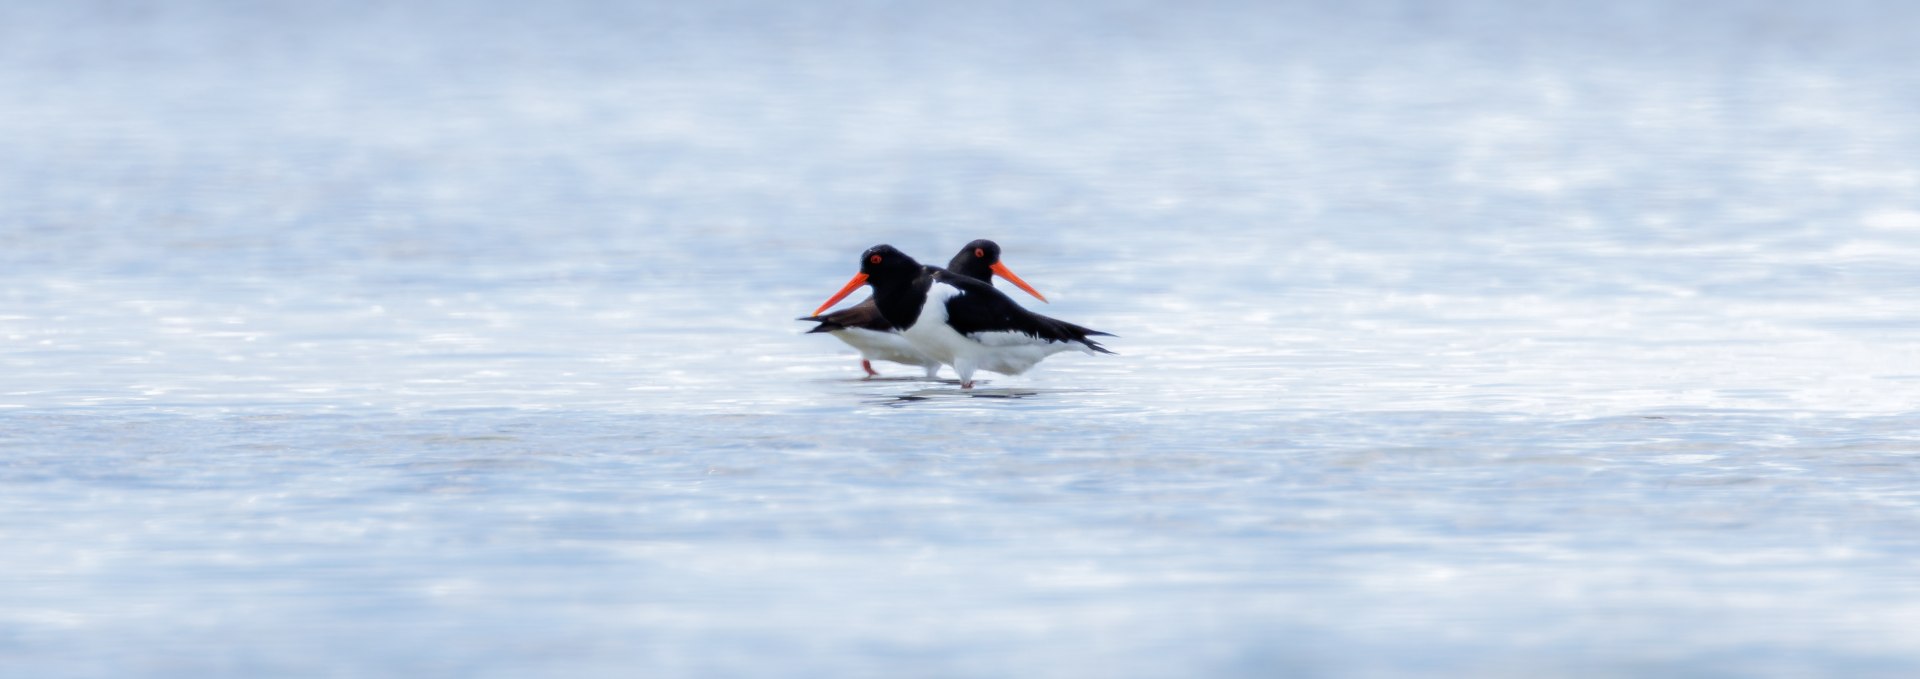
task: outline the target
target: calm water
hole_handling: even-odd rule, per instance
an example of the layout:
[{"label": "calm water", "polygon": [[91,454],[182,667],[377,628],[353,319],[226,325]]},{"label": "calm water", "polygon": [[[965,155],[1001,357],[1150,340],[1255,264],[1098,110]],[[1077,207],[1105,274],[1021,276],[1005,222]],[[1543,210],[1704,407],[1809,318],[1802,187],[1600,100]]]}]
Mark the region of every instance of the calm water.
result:
[{"label": "calm water", "polygon": [[[1088,676],[1913,676],[1920,664],[1920,367],[1920,9],[1894,2],[1114,4],[725,3],[654,7],[612,2],[230,3],[0,4],[0,674],[24,676]],[[1114,357],[1061,356],[971,397],[944,383],[861,380],[851,351],[792,322],[852,275],[860,249],[886,241],[934,262],[976,237],[999,239],[1013,268],[1055,300],[1042,311],[1117,334]]]}]

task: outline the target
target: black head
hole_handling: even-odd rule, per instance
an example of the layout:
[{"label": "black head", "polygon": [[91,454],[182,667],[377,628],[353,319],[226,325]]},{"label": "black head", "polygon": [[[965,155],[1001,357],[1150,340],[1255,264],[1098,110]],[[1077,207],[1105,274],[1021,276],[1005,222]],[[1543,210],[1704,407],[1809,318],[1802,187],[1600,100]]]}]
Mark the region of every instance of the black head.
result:
[{"label": "black head", "polygon": [[917,261],[890,245],[881,244],[871,247],[861,254],[860,273],[864,274],[870,279],[894,280],[918,276],[922,267]]},{"label": "black head", "polygon": [[898,285],[909,283],[922,272],[923,267],[909,256],[890,245],[881,244],[871,247],[862,253],[858,272],[837,292],[812,313],[813,317],[818,315],[862,286],[873,286],[877,294],[884,289],[897,289]]},{"label": "black head", "polygon": [[996,276],[1007,281],[1043,302],[1047,301],[1045,297],[1014,273],[1000,259],[1001,251],[1000,246],[992,240],[978,239],[969,243],[953,258],[947,267],[949,271],[992,284]]},{"label": "black head", "polygon": [[967,244],[956,254],[946,267],[949,271],[981,280],[991,282],[993,274],[992,266],[1000,261],[1001,248],[993,241],[985,239],[978,239]]}]

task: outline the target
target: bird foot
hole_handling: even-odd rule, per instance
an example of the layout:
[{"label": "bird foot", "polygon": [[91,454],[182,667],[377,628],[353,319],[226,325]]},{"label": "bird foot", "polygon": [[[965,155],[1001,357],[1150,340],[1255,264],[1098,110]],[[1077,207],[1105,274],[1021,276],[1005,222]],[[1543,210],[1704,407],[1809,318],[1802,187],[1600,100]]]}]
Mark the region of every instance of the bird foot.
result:
[{"label": "bird foot", "polygon": [[861,367],[865,372],[868,379],[879,376],[879,373],[873,369],[869,360],[863,359],[861,362]]}]

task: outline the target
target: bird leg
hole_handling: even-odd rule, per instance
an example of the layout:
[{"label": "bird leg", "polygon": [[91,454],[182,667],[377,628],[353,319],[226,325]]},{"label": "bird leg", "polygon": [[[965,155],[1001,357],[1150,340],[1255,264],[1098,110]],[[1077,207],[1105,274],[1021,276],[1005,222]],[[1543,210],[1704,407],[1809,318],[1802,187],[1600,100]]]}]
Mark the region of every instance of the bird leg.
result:
[{"label": "bird leg", "polygon": [[861,362],[861,366],[865,372],[868,379],[879,376],[879,373],[872,368],[870,360],[864,359]]},{"label": "bird leg", "polygon": [[962,357],[953,364],[955,369],[956,374],[963,390],[969,390],[973,387],[974,381],[973,377],[976,367],[976,365],[973,360]]}]

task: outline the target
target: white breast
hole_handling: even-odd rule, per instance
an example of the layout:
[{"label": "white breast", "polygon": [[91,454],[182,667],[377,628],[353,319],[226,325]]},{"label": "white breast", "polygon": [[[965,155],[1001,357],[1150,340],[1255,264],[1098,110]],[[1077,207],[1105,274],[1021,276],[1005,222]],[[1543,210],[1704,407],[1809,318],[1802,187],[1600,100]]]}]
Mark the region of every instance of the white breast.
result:
[{"label": "white breast", "polygon": [[952,329],[947,323],[948,318],[946,306],[948,300],[963,295],[963,291],[948,284],[936,282],[931,285],[925,302],[914,324],[901,333],[914,348],[946,365],[953,365],[956,358],[966,352],[972,342]]},{"label": "white breast", "polygon": [[940,362],[915,349],[911,343],[899,333],[874,331],[863,328],[846,328],[829,332],[835,337],[857,349],[863,358],[870,360],[880,360],[924,367],[937,366]]}]

